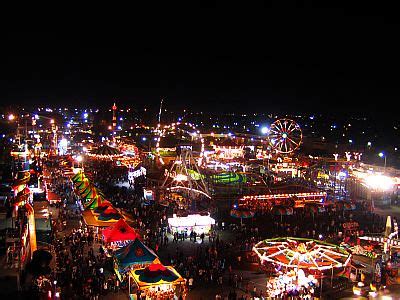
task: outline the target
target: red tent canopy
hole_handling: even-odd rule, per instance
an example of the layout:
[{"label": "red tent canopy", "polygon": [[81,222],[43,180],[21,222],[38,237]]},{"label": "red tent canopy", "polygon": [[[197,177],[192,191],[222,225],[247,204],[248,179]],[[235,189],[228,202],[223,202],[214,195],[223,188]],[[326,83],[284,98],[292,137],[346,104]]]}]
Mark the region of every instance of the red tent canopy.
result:
[{"label": "red tent canopy", "polygon": [[121,241],[134,240],[138,237],[140,240],[140,236],[136,231],[136,230],[129,226],[123,218],[121,218],[114,225],[103,230],[103,236],[106,243],[116,242]]},{"label": "red tent canopy", "polygon": [[111,206],[108,206],[110,207],[106,207],[108,208],[104,210],[103,214],[118,214],[118,211],[116,210]]},{"label": "red tent canopy", "polygon": [[98,207],[112,207],[112,203],[110,201],[106,200],[103,201],[98,204]]}]

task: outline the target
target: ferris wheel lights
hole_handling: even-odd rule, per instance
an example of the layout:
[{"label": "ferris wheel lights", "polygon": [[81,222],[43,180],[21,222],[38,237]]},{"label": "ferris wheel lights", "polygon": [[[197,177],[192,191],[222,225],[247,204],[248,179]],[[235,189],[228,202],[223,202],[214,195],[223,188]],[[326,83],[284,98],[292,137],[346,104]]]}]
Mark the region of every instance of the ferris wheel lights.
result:
[{"label": "ferris wheel lights", "polygon": [[289,119],[278,119],[273,123],[269,129],[269,133],[268,134],[270,142],[272,147],[276,153],[282,153],[286,154],[291,153],[297,149],[298,149],[302,141],[302,134],[300,126],[294,121]]}]

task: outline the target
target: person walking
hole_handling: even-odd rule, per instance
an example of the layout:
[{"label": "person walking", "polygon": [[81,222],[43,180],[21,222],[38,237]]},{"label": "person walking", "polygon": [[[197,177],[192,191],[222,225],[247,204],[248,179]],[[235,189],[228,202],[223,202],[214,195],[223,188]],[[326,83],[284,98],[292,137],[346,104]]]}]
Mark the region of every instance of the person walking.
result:
[{"label": "person walking", "polygon": [[190,292],[193,288],[193,283],[194,281],[193,276],[191,276],[188,281],[189,289]]}]

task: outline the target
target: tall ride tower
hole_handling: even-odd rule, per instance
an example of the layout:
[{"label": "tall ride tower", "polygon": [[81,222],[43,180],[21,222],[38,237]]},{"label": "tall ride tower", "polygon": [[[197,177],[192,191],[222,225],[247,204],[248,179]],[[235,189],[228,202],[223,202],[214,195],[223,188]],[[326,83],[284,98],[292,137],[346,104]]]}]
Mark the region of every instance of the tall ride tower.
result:
[{"label": "tall ride tower", "polygon": [[117,123],[116,118],[116,113],[117,107],[115,103],[115,101],[112,107],[112,114],[113,112],[112,119],[112,130],[115,131]]}]

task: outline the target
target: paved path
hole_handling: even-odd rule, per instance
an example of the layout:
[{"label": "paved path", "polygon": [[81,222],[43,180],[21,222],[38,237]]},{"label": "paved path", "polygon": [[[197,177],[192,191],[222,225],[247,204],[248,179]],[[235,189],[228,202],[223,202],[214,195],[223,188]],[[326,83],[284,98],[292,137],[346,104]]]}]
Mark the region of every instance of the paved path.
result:
[{"label": "paved path", "polygon": [[399,221],[400,219],[400,207],[398,206],[390,206],[392,207],[385,208],[375,207],[374,212],[380,215],[385,217],[385,218],[390,215],[392,217],[396,217]]}]

